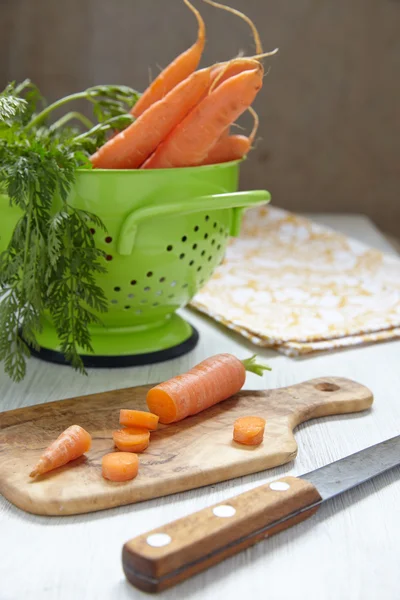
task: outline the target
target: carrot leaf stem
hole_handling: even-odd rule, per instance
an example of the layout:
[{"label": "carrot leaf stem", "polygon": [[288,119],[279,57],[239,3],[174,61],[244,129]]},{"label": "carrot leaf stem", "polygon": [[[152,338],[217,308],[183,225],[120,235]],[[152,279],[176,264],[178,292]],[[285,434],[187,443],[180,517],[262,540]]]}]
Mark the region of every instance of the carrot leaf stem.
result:
[{"label": "carrot leaf stem", "polygon": [[272,369],[270,366],[257,363],[256,361],[257,359],[257,355],[253,355],[253,356],[247,359],[241,361],[246,371],[251,372],[259,376],[262,376],[264,371],[271,371]]}]

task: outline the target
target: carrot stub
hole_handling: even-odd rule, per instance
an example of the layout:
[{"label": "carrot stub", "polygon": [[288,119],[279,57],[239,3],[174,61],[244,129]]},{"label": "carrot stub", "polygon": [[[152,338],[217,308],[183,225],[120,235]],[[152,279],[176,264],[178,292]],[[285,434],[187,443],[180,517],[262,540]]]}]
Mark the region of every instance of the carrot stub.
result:
[{"label": "carrot stub", "polygon": [[157,429],[159,418],[158,416],[149,412],[136,410],[122,409],[120,411],[120,424],[126,427],[130,427],[135,426],[143,428],[152,431]]},{"label": "carrot stub", "polygon": [[173,378],[150,389],[147,394],[146,401],[150,411],[159,416],[160,422],[166,424],[179,421],[190,415],[196,414],[226,399],[240,391],[245,381],[247,370],[262,376],[263,370],[271,370],[268,366],[260,365],[255,362],[255,356],[243,361],[230,354],[219,354],[203,361],[186,373]]},{"label": "carrot stub", "polygon": [[30,477],[35,477],[50,471],[66,464],[76,459],[81,456],[90,449],[92,439],[89,433],[84,429],[78,425],[72,425],[65,430],[44,452],[40,458],[37,464],[30,474]]},{"label": "carrot stub", "polygon": [[150,433],[148,430],[140,427],[130,427],[114,431],[112,435],[114,443],[118,449],[124,452],[136,452],[138,453],[143,451],[149,446]]},{"label": "carrot stub", "polygon": [[234,423],[233,440],[238,443],[250,446],[260,445],[263,439],[266,421],[263,418],[252,416],[238,418]]},{"label": "carrot stub", "polygon": [[124,452],[115,452],[104,455],[102,459],[102,474],[105,479],[116,482],[122,482],[130,480],[137,476],[139,467],[139,460],[136,454]]}]

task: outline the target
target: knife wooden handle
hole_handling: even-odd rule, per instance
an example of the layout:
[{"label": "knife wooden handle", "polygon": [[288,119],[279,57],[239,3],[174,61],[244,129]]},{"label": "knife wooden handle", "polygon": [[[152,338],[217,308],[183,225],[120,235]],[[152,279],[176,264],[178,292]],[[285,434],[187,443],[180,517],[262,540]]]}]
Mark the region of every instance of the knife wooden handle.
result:
[{"label": "knife wooden handle", "polygon": [[218,504],[209,507],[130,540],[123,547],[122,561],[126,577],[136,587],[147,592],[158,592],[170,587],[264,539],[309,517],[317,510],[321,498],[316,488],[310,483],[302,479],[293,477],[284,477],[276,481],[263,485]]}]

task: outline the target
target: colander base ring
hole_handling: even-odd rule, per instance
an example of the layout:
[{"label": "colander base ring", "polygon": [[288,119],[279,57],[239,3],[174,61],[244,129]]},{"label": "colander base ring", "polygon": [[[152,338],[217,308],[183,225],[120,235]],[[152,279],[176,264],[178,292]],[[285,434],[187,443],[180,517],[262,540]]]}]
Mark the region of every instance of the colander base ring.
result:
[{"label": "colander base ring", "polygon": [[[188,339],[172,347],[165,349],[152,352],[138,354],[114,356],[88,355],[81,355],[83,363],[86,368],[121,368],[133,366],[141,366],[163,362],[177,358],[192,351],[196,346],[199,340],[199,334],[196,328],[190,325],[192,333]],[[38,350],[30,347],[31,355],[46,362],[69,366],[62,353],[57,351],[42,347]]]}]

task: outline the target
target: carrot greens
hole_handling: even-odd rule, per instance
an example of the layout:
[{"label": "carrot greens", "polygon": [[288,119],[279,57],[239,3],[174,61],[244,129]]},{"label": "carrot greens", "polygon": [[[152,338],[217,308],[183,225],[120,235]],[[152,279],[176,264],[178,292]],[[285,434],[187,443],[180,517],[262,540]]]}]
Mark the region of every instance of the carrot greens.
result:
[{"label": "carrot greens", "polygon": [[[30,355],[30,347],[37,348],[36,335],[41,331],[43,314],[51,319],[59,337],[62,352],[69,363],[81,372],[85,372],[78,348],[92,351],[88,326],[99,321],[98,313],[106,311],[105,294],[95,282],[96,274],[106,271],[102,252],[96,248],[90,228],[94,226],[105,229],[98,216],[72,206],[68,199],[78,168],[91,168],[89,157],[99,146],[105,143],[108,130],[120,131],[135,120],[129,112],[139,96],[136,91],[124,86],[97,86],[62,99],[42,109],[44,102],[37,88],[28,80],[19,85],[11,82],[0,95],[0,202],[19,209],[20,216],[6,248],[0,255],[0,358],[8,375],[15,381],[23,380],[26,370],[26,360]],[[70,112],[51,124],[49,120],[54,111],[77,99],[86,99],[92,106],[95,123],[77,111]],[[88,129],[82,132],[82,125]]]}]

